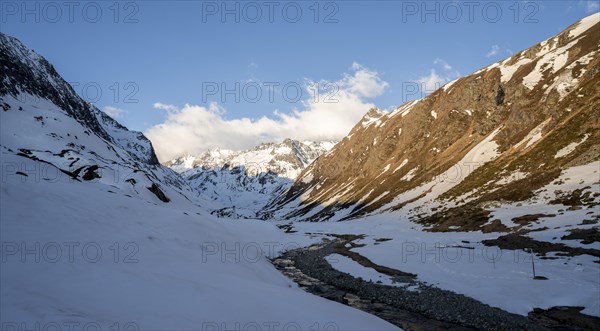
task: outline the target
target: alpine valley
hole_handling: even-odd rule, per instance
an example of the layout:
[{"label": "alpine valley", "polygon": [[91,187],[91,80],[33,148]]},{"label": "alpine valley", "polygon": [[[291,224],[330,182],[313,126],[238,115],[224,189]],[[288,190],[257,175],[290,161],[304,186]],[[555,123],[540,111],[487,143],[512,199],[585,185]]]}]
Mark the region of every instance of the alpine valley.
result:
[{"label": "alpine valley", "polygon": [[365,108],[365,115],[341,141],[301,141],[290,139],[265,143],[247,150],[216,149],[159,163],[151,142],[141,132],[132,132],[92,104],[83,100],[46,59],[10,36],[0,33],[0,103],[2,172],[0,237],[2,244],[0,303],[2,330],[38,329],[51,325],[127,330],[482,330],[598,330],[600,318],[600,12],[580,20],[557,35],[501,61],[449,83],[425,97],[386,111]]}]

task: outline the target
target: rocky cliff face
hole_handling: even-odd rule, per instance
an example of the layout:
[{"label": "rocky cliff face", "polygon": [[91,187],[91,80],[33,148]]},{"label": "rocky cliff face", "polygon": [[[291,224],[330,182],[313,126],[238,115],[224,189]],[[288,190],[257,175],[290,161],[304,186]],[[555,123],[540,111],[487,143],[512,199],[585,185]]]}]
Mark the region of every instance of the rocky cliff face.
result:
[{"label": "rocky cliff face", "polygon": [[44,58],[25,46],[16,38],[0,33],[0,65],[2,69],[2,80],[0,80],[0,96],[12,96],[26,103],[36,102],[40,100],[47,100],[58,107],[68,115],[103,139],[121,146],[135,158],[141,162],[155,165],[159,164],[151,143],[142,133],[130,131],[92,105],[86,102],[78,96],[70,85],[58,74],[53,66]]},{"label": "rocky cliff face", "polygon": [[0,108],[2,137],[0,145],[5,176],[21,176],[24,180],[58,182],[63,175],[75,182],[82,182],[103,187],[113,193],[120,192],[128,198],[137,197],[152,203],[168,203],[199,198],[197,193],[173,171],[159,164],[151,143],[142,133],[129,130],[101,111],[78,96],[47,60],[26,47],[17,39],[0,33],[0,66],[2,74],[0,81]]},{"label": "rocky cliff face", "polygon": [[[287,193],[271,206],[271,210],[282,210],[277,216],[313,221],[346,219],[376,212],[400,211],[408,217],[430,225],[433,230],[470,229],[489,226],[489,204],[496,202],[519,202],[541,196],[540,190],[551,183],[567,169],[584,165],[599,168],[600,152],[600,126],[598,120],[600,109],[600,14],[594,14],[573,25],[558,35],[506,59],[444,86],[425,98],[406,103],[389,114],[372,109],[332,151],[305,169]],[[598,172],[592,172],[596,176],[581,183],[583,192],[591,190],[589,184],[598,183]],[[597,204],[597,194],[587,192],[588,203]],[[557,198],[553,193],[549,200]]]}]

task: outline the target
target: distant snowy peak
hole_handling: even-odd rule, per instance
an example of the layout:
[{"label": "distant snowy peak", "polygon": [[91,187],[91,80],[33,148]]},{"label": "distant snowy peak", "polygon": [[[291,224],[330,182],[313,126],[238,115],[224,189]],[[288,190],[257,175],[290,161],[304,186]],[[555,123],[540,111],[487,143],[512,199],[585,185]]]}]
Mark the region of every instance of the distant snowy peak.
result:
[{"label": "distant snowy peak", "polygon": [[197,156],[188,155],[166,162],[165,165],[178,172],[193,187],[201,192],[203,196],[215,202],[220,207],[212,212],[219,217],[250,218],[269,218],[259,211],[278,196],[282,195],[290,186],[299,173],[316,159],[331,150],[336,143],[329,141],[317,142],[286,139],[279,143],[264,143],[253,148],[241,151],[236,151],[225,149],[213,149]]},{"label": "distant snowy peak", "polygon": [[239,151],[215,148],[197,156],[187,155],[165,162],[165,165],[182,174],[192,169],[206,170],[213,169],[218,170],[224,167],[232,169],[238,167],[244,167],[250,175],[272,172],[281,177],[295,179],[299,172],[311,163],[318,157],[332,149],[335,144],[332,140],[319,142],[286,139],[280,143],[264,143],[250,149]]}]

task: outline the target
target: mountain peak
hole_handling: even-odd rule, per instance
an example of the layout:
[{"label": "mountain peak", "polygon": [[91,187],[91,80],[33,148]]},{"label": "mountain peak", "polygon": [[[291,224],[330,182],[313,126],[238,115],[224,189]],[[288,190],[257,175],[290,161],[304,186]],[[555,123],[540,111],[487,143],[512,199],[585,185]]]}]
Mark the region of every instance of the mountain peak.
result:
[{"label": "mountain peak", "polygon": [[100,110],[77,95],[71,86],[60,76],[52,65],[44,58],[25,46],[16,38],[0,33],[0,62],[3,67],[3,78],[0,82],[0,95],[9,96],[22,100],[48,100],[69,116],[88,128],[100,138],[114,143],[121,147],[137,160],[152,165],[158,165],[159,163],[151,143],[142,133],[129,130]]},{"label": "mountain peak", "polygon": [[296,177],[298,173],[320,155],[330,150],[335,143],[327,141],[319,142],[305,141],[303,142],[287,138],[279,143],[263,143],[249,149],[236,151],[227,149],[214,148],[196,156],[188,155],[180,157],[176,159],[165,162],[165,165],[170,167],[174,170],[182,173],[195,168],[202,169],[220,169],[226,164],[231,168],[239,166],[251,167],[261,170],[258,172],[273,172],[281,176],[292,179]]},{"label": "mountain peak", "polygon": [[218,201],[222,208],[212,212],[219,216],[250,218],[262,217],[259,213],[263,206],[268,205],[272,200],[286,191],[300,172],[317,158],[331,149],[335,143],[326,141],[322,142],[300,141],[288,138],[278,143],[263,143],[250,149],[238,151],[215,149],[210,150],[197,156],[185,156],[169,161],[164,164],[178,172],[194,187],[214,201]]},{"label": "mountain peak", "polygon": [[[283,198],[272,209],[293,211],[287,214],[283,211],[277,216],[309,220],[346,219],[372,213],[397,211],[442,229],[458,225],[453,223],[463,218],[462,226],[477,229],[485,224],[484,218],[474,219],[484,204],[494,201],[522,201],[535,195],[534,191],[547,184],[567,168],[600,159],[598,144],[600,137],[596,111],[600,108],[600,56],[599,49],[600,31],[599,14],[595,14],[580,21],[559,34],[528,49],[446,85],[422,99],[408,102],[388,114],[372,108],[327,157],[321,158],[306,168]],[[560,149],[571,144],[580,152],[556,158]],[[510,171],[528,175],[518,180],[502,180]],[[442,222],[443,216],[452,213],[459,215],[451,221]]]}]

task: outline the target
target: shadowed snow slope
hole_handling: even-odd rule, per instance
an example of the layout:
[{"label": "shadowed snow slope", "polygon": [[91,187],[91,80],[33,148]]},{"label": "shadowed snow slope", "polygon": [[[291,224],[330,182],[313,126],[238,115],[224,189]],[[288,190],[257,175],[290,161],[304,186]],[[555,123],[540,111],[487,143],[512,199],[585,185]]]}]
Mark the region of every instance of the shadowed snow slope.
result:
[{"label": "shadowed snow slope", "polygon": [[158,164],[150,143],[142,134],[130,131],[79,98],[48,62],[13,38],[0,34],[0,56],[3,74],[0,92],[2,179],[0,194],[0,237],[2,244],[2,262],[0,274],[0,324],[3,329],[68,329],[137,329],[141,330],[192,329],[247,329],[257,325],[262,329],[335,329],[352,330],[396,329],[392,325],[360,311],[307,294],[274,269],[266,257],[275,255],[284,249],[309,244],[309,239],[284,233],[271,224],[253,221],[235,222],[219,220],[204,210],[216,208],[204,199],[173,171]]}]

